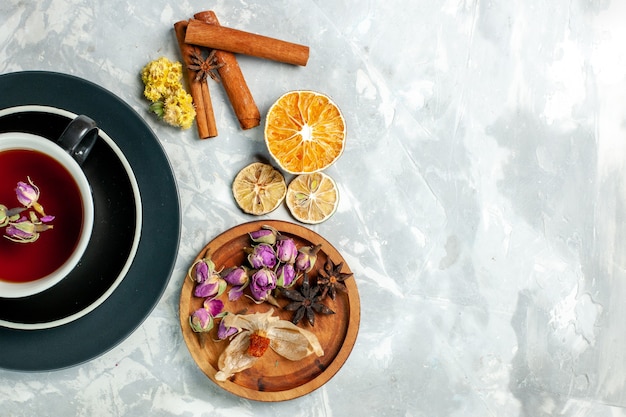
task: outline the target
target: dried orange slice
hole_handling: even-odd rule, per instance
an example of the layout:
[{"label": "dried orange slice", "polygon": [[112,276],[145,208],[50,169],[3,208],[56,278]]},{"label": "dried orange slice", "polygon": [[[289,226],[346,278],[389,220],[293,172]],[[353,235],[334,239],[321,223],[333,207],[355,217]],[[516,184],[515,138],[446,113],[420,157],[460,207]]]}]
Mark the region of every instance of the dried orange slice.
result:
[{"label": "dried orange slice", "polygon": [[345,146],[346,130],[345,120],[338,106],[326,95],[311,91],[299,90],[286,93],[277,100],[270,108],[266,117],[265,134],[265,141],[270,153],[278,165],[284,170],[293,174],[297,174],[317,172],[326,168],[336,161],[342,154]]},{"label": "dried orange slice", "polygon": [[269,164],[259,162],[255,162],[243,168],[236,176],[233,182],[232,189],[233,195],[238,205],[244,212],[255,215],[260,215],[268,213],[274,210],[281,204],[285,197],[286,193],[286,184],[283,175]]},{"label": "dried orange slice", "polygon": [[335,181],[329,176],[321,172],[297,175],[290,183],[287,189],[286,202],[288,208],[294,218],[303,223],[314,224],[320,223],[326,220],[333,215],[338,206],[339,198],[338,190]]}]

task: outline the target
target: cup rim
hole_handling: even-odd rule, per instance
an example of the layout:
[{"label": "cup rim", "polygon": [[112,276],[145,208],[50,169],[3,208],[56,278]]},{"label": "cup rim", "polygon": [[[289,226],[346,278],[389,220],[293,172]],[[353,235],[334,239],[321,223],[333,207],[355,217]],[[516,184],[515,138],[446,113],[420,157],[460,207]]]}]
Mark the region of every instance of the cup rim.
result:
[{"label": "cup rim", "polygon": [[34,134],[22,132],[6,132],[0,134],[0,139],[9,140],[0,146],[0,151],[16,149],[28,149],[45,153],[63,165],[70,173],[78,186],[83,204],[83,219],[80,237],[70,257],[54,271],[47,275],[32,281],[24,282],[12,282],[0,280],[0,298],[22,298],[37,294],[50,288],[65,278],[79,263],[90,241],[94,222],[94,206],[92,194],[88,179],[79,164],[57,144],[47,138]]}]

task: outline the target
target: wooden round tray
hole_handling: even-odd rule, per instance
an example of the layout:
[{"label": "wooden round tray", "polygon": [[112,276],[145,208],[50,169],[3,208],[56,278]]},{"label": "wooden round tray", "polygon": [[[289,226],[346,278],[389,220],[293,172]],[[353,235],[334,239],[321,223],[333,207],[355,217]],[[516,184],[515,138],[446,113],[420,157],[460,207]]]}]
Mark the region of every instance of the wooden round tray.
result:
[{"label": "wooden round tray", "polygon": [[[313,328],[304,320],[298,324],[316,335],[325,353],[320,358],[313,354],[299,361],[287,360],[269,349],[259,361],[251,368],[236,374],[227,381],[221,382],[215,380],[218,358],[227,345],[229,341],[215,341],[215,330],[209,333],[195,333],[189,326],[189,316],[202,306],[203,299],[193,296],[194,281],[186,278],[182,287],[179,310],[183,337],[193,358],[202,371],[220,387],[238,396],[257,401],[283,401],[303,396],[320,387],[335,375],[347,359],[356,341],[360,320],[360,300],[354,277],[350,277],[344,281],[348,289],[347,293],[338,292],[335,300],[327,299],[323,302],[336,313],[331,315],[317,315]],[[338,251],[326,240],[316,233],[302,226],[282,221],[267,220],[246,223],[225,231],[205,246],[195,260],[203,259],[208,253],[215,264],[217,270],[245,264],[246,256],[243,249],[252,245],[248,233],[258,230],[264,225],[277,229],[281,234],[292,238],[298,247],[322,244],[314,269],[308,275],[314,279],[317,275],[317,270],[322,268],[329,256],[335,265],[344,261],[342,272],[351,272],[347,264]],[[226,310],[232,313],[249,314],[274,308],[274,314],[290,321],[292,313],[265,303],[258,305],[245,296],[236,301],[228,301],[227,290],[220,298],[224,301]],[[287,304],[287,300],[277,297],[282,307]]]}]

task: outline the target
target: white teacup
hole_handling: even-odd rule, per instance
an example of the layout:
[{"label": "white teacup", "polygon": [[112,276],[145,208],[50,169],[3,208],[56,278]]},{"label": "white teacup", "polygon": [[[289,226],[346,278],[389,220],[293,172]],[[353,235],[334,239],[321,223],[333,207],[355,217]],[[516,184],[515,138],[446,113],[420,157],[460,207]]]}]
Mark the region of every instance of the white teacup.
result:
[{"label": "white teacup", "polygon": [[[17,184],[14,179],[36,186],[40,194],[39,200],[46,215],[54,216],[51,229],[40,232],[38,238],[32,242],[16,242],[8,238],[6,227],[0,228],[0,298],[26,297],[45,291],[61,281],[78,265],[90,241],[94,220],[94,204],[90,185],[81,165],[89,153],[98,136],[98,130],[93,121],[85,116],[78,116],[70,124],[56,143],[46,138],[33,134],[18,132],[0,133],[0,188],[0,204],[11,210],[15,207],[22,208],[16,196],[11,199]],[[29,219],[29,212],[35,211],[33,206],[26,209],[19,215]],[[16,177],[7,181],[6,176]]]}]

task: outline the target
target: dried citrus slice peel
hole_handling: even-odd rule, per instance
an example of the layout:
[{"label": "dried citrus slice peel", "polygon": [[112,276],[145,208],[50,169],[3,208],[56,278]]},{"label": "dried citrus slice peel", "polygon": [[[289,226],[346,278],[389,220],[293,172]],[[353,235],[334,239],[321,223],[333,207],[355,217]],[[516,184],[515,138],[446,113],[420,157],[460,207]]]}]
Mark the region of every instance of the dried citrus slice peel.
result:
[{"label": "dried citrus slice peel", "polygon": [[294,174],[318,172],[326,168],[336,161],[342,154],[345,146],[346,128],[345,120],[338,106],[326,95],[317,92],[302,90],[288,92],[280,97],[270,108],[266,117],[265,134],[265,141],[269,151],[276,162],[284,171]]},{"label": "dried citrus slice peel", "polygon": [[255,215],[260,215],[268,213],[274,210],[281,204],[285,197],[286,193],[286,184],[283,175],[269,164],[259,162],[255,162],[243,168],[236,176],[233,182],[232,189],[233,195],[238,205],[244,212]]},{"label": "dried citrus slice peel", "polygon": [[314,224],[320,223],[326,220],[333,215],[338,206],[339,198],[338,190],[335,181],[329,176],[321,172],[297,175],[289,184],[286,196],[286,203],[289,210],[294,218],[303,223]]}]

